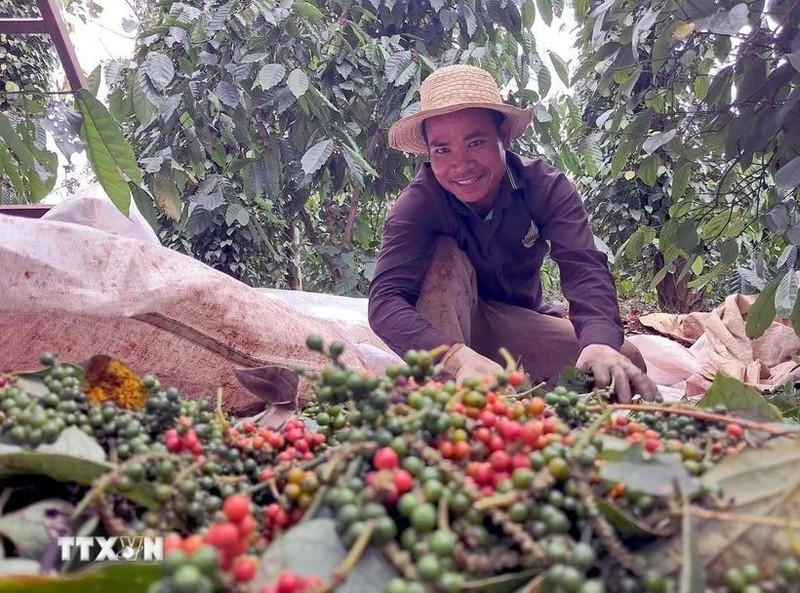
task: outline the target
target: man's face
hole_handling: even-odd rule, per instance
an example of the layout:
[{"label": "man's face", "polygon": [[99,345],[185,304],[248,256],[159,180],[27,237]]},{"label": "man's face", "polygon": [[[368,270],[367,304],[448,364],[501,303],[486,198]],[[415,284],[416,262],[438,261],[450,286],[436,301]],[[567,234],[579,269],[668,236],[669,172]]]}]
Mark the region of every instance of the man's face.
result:
[{"label": "man's face", "polygon": [[443,187],[461,201],[469,205],[481,215],[488,213],[492,208],[497,197],[506,171],[505,150],[509,146],[507,126],[503,124],[499,132],[491,111],[487,109],[469,108],[448,114],[432,117],[425,121],[425,130],[428,144],[430,161],[434,175]]}]

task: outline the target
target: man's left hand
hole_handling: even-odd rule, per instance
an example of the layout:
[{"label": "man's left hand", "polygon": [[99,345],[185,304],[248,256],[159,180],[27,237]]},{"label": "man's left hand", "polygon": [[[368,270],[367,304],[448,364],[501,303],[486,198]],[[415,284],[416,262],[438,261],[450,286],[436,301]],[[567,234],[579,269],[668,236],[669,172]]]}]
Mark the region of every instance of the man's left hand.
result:
[{"label": "man's left hand", "polygon": [[576,364],[578,368],[592,372],[596,388],[603,389],[609,387],[613,378],[614,384],[614,389],[619,403],[629,403],[633,394],[639,393],[645,400],[653,400],[658,393],[655,383],[638,367],[625,356],[610,346],[603,344],[592,344],[587,346],[581,351]]}]

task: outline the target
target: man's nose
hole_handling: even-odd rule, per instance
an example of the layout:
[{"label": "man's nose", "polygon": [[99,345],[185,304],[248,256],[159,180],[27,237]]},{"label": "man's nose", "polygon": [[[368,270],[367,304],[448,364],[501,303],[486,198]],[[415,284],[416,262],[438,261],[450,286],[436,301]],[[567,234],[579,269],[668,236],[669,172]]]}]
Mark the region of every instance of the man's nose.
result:
[{"label": "man's nose", "polygon": [[462,168],[467,166],[470,160],[469,154],[467,150],[463,148],[454,148],[456,149],[451,149],[450,158],[451,167],[454,169]]}]

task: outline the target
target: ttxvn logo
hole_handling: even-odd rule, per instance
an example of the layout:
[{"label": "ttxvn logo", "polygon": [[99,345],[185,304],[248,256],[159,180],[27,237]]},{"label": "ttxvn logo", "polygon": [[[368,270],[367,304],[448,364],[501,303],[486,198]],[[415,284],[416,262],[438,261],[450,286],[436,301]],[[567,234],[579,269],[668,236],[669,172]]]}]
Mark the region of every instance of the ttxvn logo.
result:
[{"label": "ttxvn logo", "polygon": [[83,561],[163,561],[163,537],[154,537],[134,536],[132,537],[58,537],[57,544],[61,553],[61,561],[69,561],[72,557],[74,548],[78,548],[78,560]]}]

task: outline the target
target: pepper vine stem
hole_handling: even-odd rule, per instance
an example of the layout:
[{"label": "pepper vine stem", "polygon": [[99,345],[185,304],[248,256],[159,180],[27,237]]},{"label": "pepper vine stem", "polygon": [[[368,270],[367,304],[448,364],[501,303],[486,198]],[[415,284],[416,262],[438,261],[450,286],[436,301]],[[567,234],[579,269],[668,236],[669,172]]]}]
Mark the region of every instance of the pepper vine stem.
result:
[{"label": "pepper vine stem", "polygon": [[319,588],[315,590],[315,593],[331,593],[343,584],[358,562],[368,547],[376,526],[375,521],[369,521],[359,535],[345,559],[333,572],[331,580]]},{"label": "pepper vine stem", "polygon": [[[729,416],[695,409],[653,404],[610,404],[605,407],[611,410],[622,410],[652,412],[661,412],[670,414],[683,415],[710,421],[722,422],[729,424],[736,424],[773,435],[784,435],[794,432],[785,428],[733,416]],[[590,406],[586,409],[591,412],[600,412],[604,408],[600,406]]]},{"label": "pepper vine stem", "polygon": [[452,532],[449,521],[449,496],[443,494],[438,501],[438,508],[437,521],[439,530],[446,533],[450,533]]},{"label": "pepper vine stem", "polygon": [[770,526],[784,529],[791,525],[791,521],[787,522],[787,518],[740,514],[722,511],[717,511],[695,507],[688,507],[688,508],[675,510],[672,514],[676,516],[681,516],[687,513],[693,517],[715,521]]}]

